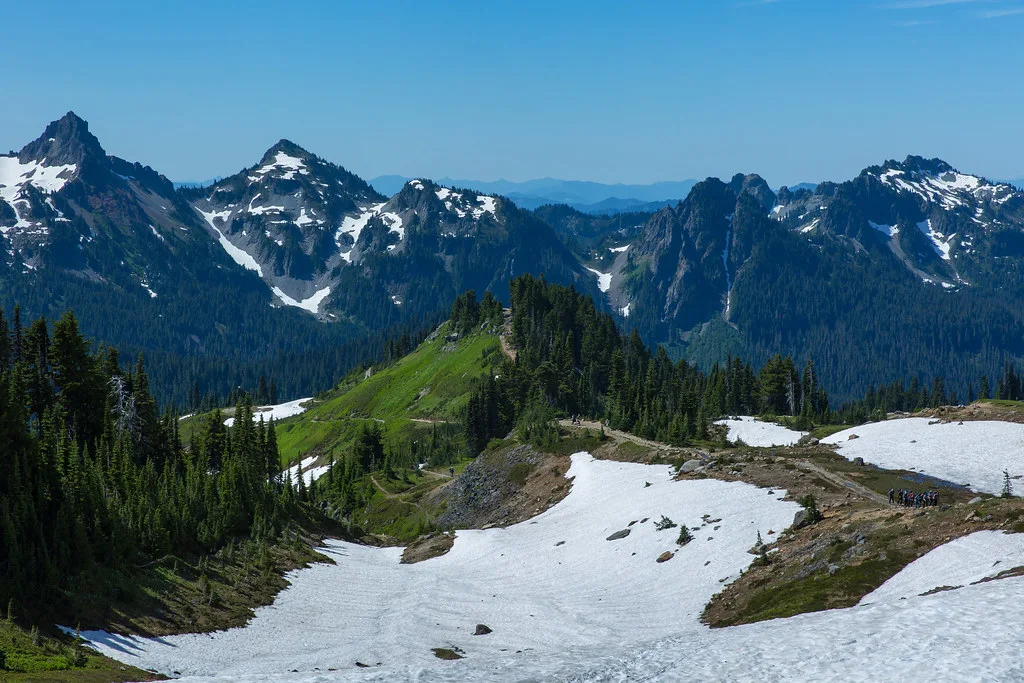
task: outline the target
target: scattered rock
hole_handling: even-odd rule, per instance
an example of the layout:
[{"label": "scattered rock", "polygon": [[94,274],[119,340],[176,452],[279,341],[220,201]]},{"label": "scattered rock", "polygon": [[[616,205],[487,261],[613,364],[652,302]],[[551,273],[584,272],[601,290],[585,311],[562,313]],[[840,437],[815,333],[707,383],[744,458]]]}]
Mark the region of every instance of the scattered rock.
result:
[{"label": "scattered rock", "polygon": [[854,440],[860,438],[857,434],[851,434],[848,438],[848,440]]},{"label": "scattered rock", "polygon": [[863,467],[865,464],[865,462],[863,458],[858,456],[853,459],[853,463],[854,465]]},{"label": "scattered rock", "polygon": [[975,512],[972,511],[967,515],[963,521],[966,523],[969,523],[977,520],[977,516],[976,516]]},{"label": "scattered rock", "polygon": [[558,542],[555,545],[556,547],[564,545],[567,542],[563,540]]},{"label": "scattered rock", "polygon": [[671,559],[675,556],[671,551],[666,551],[659,555],[656,560],[659,564],[667,561]]},{"label": "scattered rock", "polygon": [[818,438],[813,437],[808,440],[808,444],[812,446],[820,445],[819,444],[820,442]]},{"label": "scattered rock", "polygon": [[631,527],[639,522],[636,521],[638,520],[634,520],[630,522],[629,522],[628,526]]},{"label": "scattered rock", "polygon": [[969,505],[974,505],[982,502],[983,501],[982,497],[978,496],[973,498],[969,501],[968,502]]},{"label": "scattered rock", "polygon": [[606,541],[613,541],[623,539],[629,535],[631,530],[627,528],[614,533],[607,537]]},{"label": "scattered rock", "polygon": [[834,575],[836,573],[840,570],[840,566],[836,564],[833,563],[828,565],[828,572],[830,576]]},{"label": "scattered rock", "polygon": [[436,658],[444,660],[456,660],[464,658],[455,649],[445,648],[431,648]]},{"label": "scattered rock", "polygon": [[488,625],[482,624],[477,624],[475,630],[474,635],[486,635],[492,633],[492,629],[487,626]]},{"label": "scattered rock", "polygon": [[683,463],[683,464],[680,468],[680,472],[685,473],[692,473],[697,469],[702,466],[702,462],[697,459],[692,459]]},{"label": "scattered rock", "polygon": [[801,509],[795,513],[792,525],[795,529],[801,527],[806,524],[808,518],[808,514],[805,509]]}]

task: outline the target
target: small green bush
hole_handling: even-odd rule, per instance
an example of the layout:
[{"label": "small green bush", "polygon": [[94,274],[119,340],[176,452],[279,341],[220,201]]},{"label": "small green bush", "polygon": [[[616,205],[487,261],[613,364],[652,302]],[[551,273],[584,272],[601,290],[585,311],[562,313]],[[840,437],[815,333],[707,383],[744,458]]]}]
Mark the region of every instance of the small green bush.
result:
[{"label": "small green bush", "polygon": [[671,519],[663,515],[662,515],[661,519],[655,523],[656,530],[660,531],[675,527],[678,525],[671,520]]},{"label": "small green bush", "polygon": [[520,462],[512,467],[509,472],[509,480],[518,485],[524,485],[534,466],[530,463],[526,462]]}]

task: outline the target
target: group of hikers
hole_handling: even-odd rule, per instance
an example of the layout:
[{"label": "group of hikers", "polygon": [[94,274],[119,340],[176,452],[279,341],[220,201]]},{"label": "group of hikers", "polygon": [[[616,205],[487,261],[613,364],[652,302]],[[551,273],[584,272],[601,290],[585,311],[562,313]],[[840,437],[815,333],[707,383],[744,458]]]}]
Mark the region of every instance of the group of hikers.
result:
[{"label": "group of hikers", "polygon": [[574,426],[582,426],[582,416],[574,414],[571,417],[571,424]]},{"label": "group of hikers", "polygon": [[899,505],[905,507],[913,507],[917,508],[924,507],[938,506],[939,502],[939,496],[938,491],[932,491],[918,492],[902,489],[896,490],[890,487],[889,494],[889,500],[890,504]]}]

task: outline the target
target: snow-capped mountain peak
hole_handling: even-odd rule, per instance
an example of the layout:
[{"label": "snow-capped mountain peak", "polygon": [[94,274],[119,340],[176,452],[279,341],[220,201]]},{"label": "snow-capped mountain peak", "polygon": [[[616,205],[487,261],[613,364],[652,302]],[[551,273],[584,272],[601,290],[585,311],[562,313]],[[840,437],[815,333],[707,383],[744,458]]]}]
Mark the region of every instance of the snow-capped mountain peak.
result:
[{"label": "snow-capped mountain peak", "polygon": [[959,172],[948,164],[938,159],[927,160],[911,156],[901,164],[891,160],[878,169],[868,169],[865,173],[874,176],[884,185],[895,190],[915,195],[928,203],[940,205],[944,209],[953,211],[977,201],[989,201],[1001,204],[1011,199],[1018,192],[1011,185],[991,182],[982,177]]}]

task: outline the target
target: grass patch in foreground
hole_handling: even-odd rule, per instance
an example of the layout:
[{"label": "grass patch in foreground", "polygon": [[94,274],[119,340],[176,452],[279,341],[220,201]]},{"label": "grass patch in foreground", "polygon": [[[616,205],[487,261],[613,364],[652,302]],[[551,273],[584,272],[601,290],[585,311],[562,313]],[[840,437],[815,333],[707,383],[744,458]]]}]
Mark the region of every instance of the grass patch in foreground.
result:
[{"label": "grass patch in foreground", "polygon": [[810,436],[819,440],[823,439],[850,428],[850,425],[823,425],[814,428],[810,432]]},{"label": "grass patch in foreground", "polygon": [[826,569],[779,587],[761,590],[753,595],[745,608],[725,623],[718,623],[714,626],[728,626],[793,616],[799,614],[830,609],[850,607],[858,603],[861,597],[871,592],[908,564],[909,558],[899,553],[890,552],[886,560],[870,559],[856,565],[847,565],[830,575]]},{"label": "grass patch in foreground", "polygon": [[82,645],[74,642],[72,638],[59,633],[44,634],[35,629],[27,631],[8,619],[2,619],[0,623],[0,680],[15,682],[97,682],[146,681],[163,679],[163,677],[121,663],[98,654]]}]

